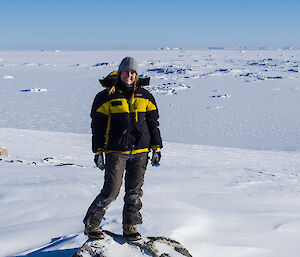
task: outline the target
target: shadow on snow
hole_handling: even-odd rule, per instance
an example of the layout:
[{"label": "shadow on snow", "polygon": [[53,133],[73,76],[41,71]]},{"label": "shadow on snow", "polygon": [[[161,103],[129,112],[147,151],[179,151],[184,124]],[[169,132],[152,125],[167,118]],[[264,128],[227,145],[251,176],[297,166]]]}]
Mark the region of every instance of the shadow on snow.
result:
[{"label": "shadow on snow", "polygon": [[[66,242],[75,238],[78,235],[74,235],[76,236],[66,237],[53,238],[49,244],[43,247],[26,254],[24,254],[16,255],[15,257],[19,256],[34,257],[69,257],[73,255],[79,248],[69,249],[59,250],[55,250],[51,251],[50,248]],[[49,251],[46,250],[50,249],[49,250]]]}]

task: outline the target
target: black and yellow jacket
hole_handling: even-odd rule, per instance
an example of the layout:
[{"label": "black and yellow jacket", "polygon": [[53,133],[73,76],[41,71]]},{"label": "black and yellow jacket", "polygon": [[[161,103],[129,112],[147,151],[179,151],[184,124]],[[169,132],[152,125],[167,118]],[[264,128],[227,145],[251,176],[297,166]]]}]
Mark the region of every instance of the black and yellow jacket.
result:
[{"label": "black and yellow jacket", "polygon": [[151,93],[142,87],[143,79],[138,84],[134,94],[134,100],[132,104],[129,100],[130,96],[117,87],[114,93],[109,94],[109,89],[112,85],[111,75],[100,81],[100,83],[107,88],[97,94],[94,100],[91,112],[92,124],[91,122],[92,132],[92,144],[93,152],[105,151],[106,153],[118,151],[127,154],[134,154],[144,152],[148,152],[151,148],[155,150],[163,147],[159,129],[159,124],[158,120],[159,116],[155,100]]}]

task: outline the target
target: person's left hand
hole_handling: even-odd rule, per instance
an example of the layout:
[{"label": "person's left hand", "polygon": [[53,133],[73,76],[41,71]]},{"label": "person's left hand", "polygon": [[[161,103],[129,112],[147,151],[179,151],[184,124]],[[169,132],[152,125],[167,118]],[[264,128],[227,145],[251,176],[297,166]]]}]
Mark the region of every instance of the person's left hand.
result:
[{"label": "person's left hand", "polygon": [[158,150],[153,150],[151,161],[152,166],[154,166],[158,167],[160,165],[159,163],[161,159],[161,152]]}]

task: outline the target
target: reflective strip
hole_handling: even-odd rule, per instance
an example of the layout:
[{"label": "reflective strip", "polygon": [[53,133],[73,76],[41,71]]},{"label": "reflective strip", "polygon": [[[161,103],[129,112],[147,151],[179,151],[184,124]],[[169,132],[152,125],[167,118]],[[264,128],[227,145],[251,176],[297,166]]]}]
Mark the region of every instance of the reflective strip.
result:
[{"label": "reflective strip", "polygon": [[108,144],[109,134],[110,128],[111,118],[110,114],[107,121],[106,132],[105,140],[106,142],[106,147]]},{"label": "reflective strip", "polygon": [[151,146],[151,149],[156,151],[159,150],[160,150],[160,146],[158,145],[153,145],[155,146]]},{"label": "reflective strip", "polygon": [[138,121],[138,113],[136,109],[135,111],[135,119],[137,123]]},{"label": "reflective strip", "polygon": [[105,154],[116,152],[126,154],[136,154],[145,152],[149,152],[149,148],[142,148],[144,149],[140,149],[129,151],[116,151],[112,150],[104,152],[107,153]]}]

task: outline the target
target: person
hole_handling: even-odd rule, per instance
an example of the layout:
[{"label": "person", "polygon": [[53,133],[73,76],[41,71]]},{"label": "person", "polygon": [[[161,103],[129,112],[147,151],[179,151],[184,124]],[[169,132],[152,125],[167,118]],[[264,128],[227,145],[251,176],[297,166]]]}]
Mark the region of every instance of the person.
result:
[{"label": "person", "polygon": [[137,229],[137,224],[142,224],[142,217],[140,211],[142,207],[141,198],[143,194],[142,186],[144,182],[144,177],[148,160],[148,154],[152,151],[152,157],[151,162],[153,166],[159,165],[161,157],[162,140],[160,133],[158,120],[159,116],[157,106],[153,95],[141,86],[148,85],[150,78],[138,78],[138,63],[133,57],[126,57],[121,62],[117,71],[111,73],[100,82],[106,89],[98,93],[95,98],[93,103],[91,112],[92,144],[92,149],[95,154],[94,160],[96,164],[101,170],[105,170],[103,187],[100,193],[95,199],[90,206],[83,221],[85,225],[85,234],[92,239],[103,239],[104,235],[99,226],[104,215],[111,202],[117,198],[123,181],[124,171],[125,169],[125,191],[123,211],[123,235],[129,240],[140,240],[141,236]]}]

